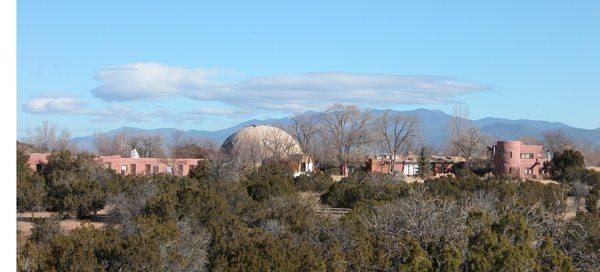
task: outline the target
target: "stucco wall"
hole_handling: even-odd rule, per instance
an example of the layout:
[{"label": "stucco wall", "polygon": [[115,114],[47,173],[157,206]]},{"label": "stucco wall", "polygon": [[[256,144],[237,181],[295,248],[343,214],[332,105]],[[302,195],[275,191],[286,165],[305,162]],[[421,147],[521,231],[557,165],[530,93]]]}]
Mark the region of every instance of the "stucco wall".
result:
[{"label": "stucco wall", "polygon": [[[517,177],[539,179],[543,178],[543,173],[540,171],[544,163],[548,161],[542,145],[526,145],[519,141],[498,141],[494,147],[493,163],[494,167],[494,173],[497,175],[508,175]],[[530,153],[534,155],[530,158],[521,158],[521,154],[525,154]],[[532,170],[528,173],[528,169]]]},{"label": "stucco wall", "polygon": [[[127,170],[124,174],[128,175],[133,173],[132,169],[132,165],[135,165],[136,170],[136,174],[151,174],[156,172],[152,171],[157,166],[158,170],[156,173],[167,173],[167,167],[172,166],[173,173],[184,176],[187,175],[192,167],[196,166],[199,159],[180,159],[158,158],[122,158],[121,156],[115,155],[113,156],[102,156],[98,157],[99,162],[103,164],[104,166],[114,170],[119,173],[121,173],[121,168],[123,165],[127,166]],[[47,163],[47,159],[50,154],[46,153],[30,153],[28,162],[32,170],[36,170],[38,164],[42,164]],[[150,165],[151,173],[146,173],[146,165]],[[181,164],[183,168],[179,174],[178,167]]]}]

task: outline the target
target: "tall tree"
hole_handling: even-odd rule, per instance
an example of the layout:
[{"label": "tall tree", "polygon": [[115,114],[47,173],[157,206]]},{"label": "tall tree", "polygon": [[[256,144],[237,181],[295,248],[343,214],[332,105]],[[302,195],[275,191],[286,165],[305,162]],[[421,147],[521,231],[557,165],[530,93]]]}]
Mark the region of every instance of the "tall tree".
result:
[{"label": "tall tree", "polygon": [[391,169],[394,174],[396,158],[399,154],[402,147],[410,141],[415,138],[418,132],[418,118],[415,116],[407,116],[390,110],[386,110],[380,115],[378,117],[375,122],[378,135],[377,136],[383,144],[386,151],[391,157]]},{"label": "tall tree", "polygon": [[75,151],[76,146],[70,142],[70,132],[66,129],[60,129],[60,132],[58,132],[58,128],[56,124],[52,124],[47,121],[43,121],[41,126],[36,127],[34,131],[28,131],[27,135],[24,140],[24,142],[32,147],[33,151],[37,152],[46,153],[53,151],[65,151],[63,150]]},{"label": "tall tree", "polygon": [[164,157],[165,155],[163,147],[164,145],[164,140],[162,136],[158,134],[152,134],[140,133],[132,138],[133,142],[132,141],[131,147],[136,149],[141,157]]},{"label": "tall tree", "polygon": [[553,130],[550,130],[543,133],[544,143],[545,147],[552,152],[555,153],[561,152],[566,149],[571,149],[573,144],[572,140],[563,133],[562,129],[557,129]]},{"label": "tall tree", "polygon": [[347,167],[352,161],[353,152],[357,150],[362,145],[370,141],[367,127],[370,120],[370,116],[368,112],[362,111],[355,105],[348,105],[334,104],[325,111],[325,128],[331,139],[339,166],[343,168]]},{"label": "tall tree", "polygon": [[53,146],[56,141],[56,132],[57,128],[56,124],[51,124],[47,121],[43,121],[41,126],[35,128],[34,132],[29,131],[26,139],[25,140],[26,143],[32,145],[36,151],[45,153],[51,151]]},{"label": "tall tree", "polygon": [[316,136],[319,132],[320,126],[320,117],[318,114],[306,113],[302,114],[298,113],[291,116],[291,124],[285,126],[285,130],[289,132],[296,140],[302,149],[304,153],[313,154],[315,148],[314,143]]},{"label": "tall tree", "polygon": [[567,149],[562,152],[558,153],[554,155],[551,161],[550,170],[553,179],[561,180],[569,169],[576,168],[583,168],[585,160],[583,156],[579,151]]},{"label": "tall tree", "polygon": [[112,137],[97,131],[94,135],[94,145],[98,154],[101,155],[119,155],[123,157],[130,157],[132,149],[136,149],[141,157],[165,157],[164,146],[164,140],[162,136],[158,134],[148,134],[141,132],[132,132],[128,130],[124,130],[112,136]]},{"label": "tall tree", "polygon": [[454,108],[453,115],[449,127],[450,131],[449,152],[462,157],[465,159],[467,164],[469,163],[471,159],[478,155],[482,155],[485,149],[487,138],[480,130],[479,128],[473,125],[469,118],[469,112],[468,107],[461,105]]},{"label": "tall tree", "polygon": [[428,177],[431,171],[430,167],[431,167],[430,161],[429,154],[427,147],[422,147],[419,156],[418,161],[419,169],[419,173],[422,178],[424,178]]}]

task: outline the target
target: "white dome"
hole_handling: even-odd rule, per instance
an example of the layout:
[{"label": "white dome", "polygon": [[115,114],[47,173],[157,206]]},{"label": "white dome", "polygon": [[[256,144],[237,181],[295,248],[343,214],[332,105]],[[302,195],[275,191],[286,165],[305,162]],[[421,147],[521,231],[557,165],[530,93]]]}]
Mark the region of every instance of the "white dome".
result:
[{"label": "white dome", "polygon": [[285,158],[291,154],[301,154],[302,150],[294,138],[282,129],[276,127],[265,125],[251,125],[243,128],[230,136],[223,142],[222,147],[223,151],[231,155],[239,156],[243,155],[250,156],[257,160],[273,158],[278,159]]}]

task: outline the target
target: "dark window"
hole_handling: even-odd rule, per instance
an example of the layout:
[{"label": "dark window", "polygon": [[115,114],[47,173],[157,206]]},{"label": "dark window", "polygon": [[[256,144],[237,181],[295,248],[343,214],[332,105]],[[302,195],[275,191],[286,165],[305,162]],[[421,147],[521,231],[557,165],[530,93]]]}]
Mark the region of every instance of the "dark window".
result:
[{"label": "dark window", "polygon": [[145,174],[151,174],[151,166],[150,164],[146,164],[145,167]]},{"label": "dark window", "polygon": [[136,173],[136,165],[134,164],[130,164],[130,168],[131,174],[135,175]]},{"label": "dark window", "polygon": [[300,171],[302,172],[306,172],[306,162],[301,162],[301,164]]},{"label": "dark window", "polygon": [[514,157],[513,156],[513,152],[511,150],[510,154],[510,158]]},{"label": "dark window", "polygon": [[512,169],[513,168],[509,167],[509,174],[512,174]]},{"label": "dark window", "polygon": [[43,164],[39,163],[37,164],[36,165],[36,172],[42,172],[43,170]]},{"label": "dark window", "polygon": [[155,166],[157,165],[153,166],[152,174],[153,172],[153,174],[157,174],[159,171],[159,166]]}]

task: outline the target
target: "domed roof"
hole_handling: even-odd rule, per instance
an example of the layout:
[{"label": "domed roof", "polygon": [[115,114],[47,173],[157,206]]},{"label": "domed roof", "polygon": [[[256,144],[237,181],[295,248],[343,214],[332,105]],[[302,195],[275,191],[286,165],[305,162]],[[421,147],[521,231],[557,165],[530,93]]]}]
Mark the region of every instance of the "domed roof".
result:
[{"label": "domed roof", "polygon": [[282,129],[276,127],[265,125],[250,125],[241,129],[227,138],[223,143],[221,148],[228,154],[237,155],[246,154],[258,159],[277,158],[275,159],[285,158],[291,154],[298,154],[303,152],[294,138]]}]

